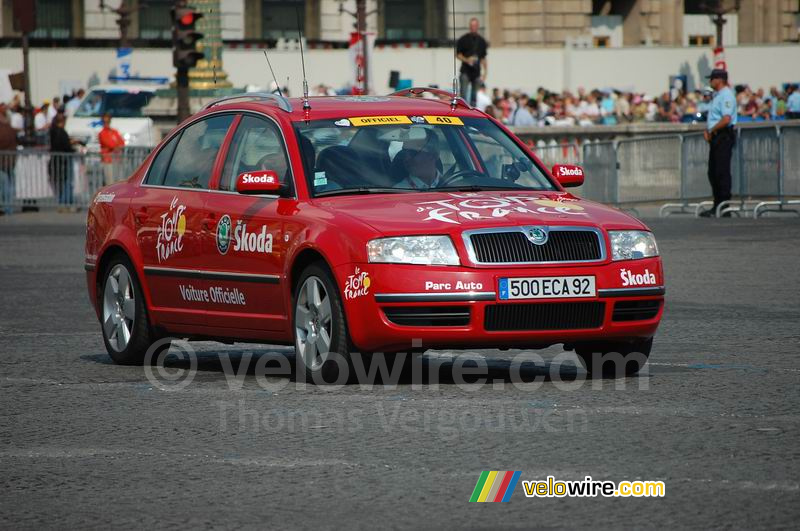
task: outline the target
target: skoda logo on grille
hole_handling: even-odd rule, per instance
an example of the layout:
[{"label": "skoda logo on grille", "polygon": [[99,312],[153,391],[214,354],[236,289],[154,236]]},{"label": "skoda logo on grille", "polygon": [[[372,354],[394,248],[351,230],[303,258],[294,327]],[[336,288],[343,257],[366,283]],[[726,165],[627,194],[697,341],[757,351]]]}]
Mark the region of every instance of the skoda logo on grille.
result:
[{"label": "skoda logo on grille", "polygon": [[539,246],[543,245],[547,242],[548,238],[548,233],[544,228],[540,227],[529,227],[525,229],[525,234],[529,241],[534,244]]}]

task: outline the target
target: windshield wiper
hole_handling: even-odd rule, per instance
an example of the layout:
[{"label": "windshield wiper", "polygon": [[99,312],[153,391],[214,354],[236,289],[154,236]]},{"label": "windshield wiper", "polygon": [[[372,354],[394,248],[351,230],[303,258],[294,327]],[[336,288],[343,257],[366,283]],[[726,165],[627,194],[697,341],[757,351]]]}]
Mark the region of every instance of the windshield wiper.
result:
[{"label": "windshield wiper", "polygon": [[359,187],[355,188],[349,188],[325,191],[315,194],[315,197],[323,197],[339,195],[356,195],[386,193],[407,193],[415,191],[410,189],[398,188],[365,187],[364,187]]},{"label": "windshield wiper", "polygon": [[505,190],[524,190],[524,187],[516,186],[507,186],[485,185],[462,185],[458,186],[447,186],[431,188],[425,191],[460,191],[464,192],[473,191],[482,191]]}]

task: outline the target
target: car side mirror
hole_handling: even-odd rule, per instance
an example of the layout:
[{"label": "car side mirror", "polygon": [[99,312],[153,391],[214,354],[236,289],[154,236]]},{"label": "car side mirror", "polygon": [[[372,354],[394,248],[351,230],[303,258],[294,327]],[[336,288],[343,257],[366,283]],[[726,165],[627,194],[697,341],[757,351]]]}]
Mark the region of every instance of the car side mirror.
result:
[{"label": "car side mirror", "polygon": [[582,186],[584,182],[584,171],[582,167],[575,165],[557,164],[552,167],[552,174],[564,188]]},{"label": "car side mirror", "polygon": [[241,194],[255,195],[262,194],[272,195],[279,194],[281,187],[277,173],[271,170],[265,170],[261,171],[256,171],[246,172],[239,175],[236,180],[236,191]]}]

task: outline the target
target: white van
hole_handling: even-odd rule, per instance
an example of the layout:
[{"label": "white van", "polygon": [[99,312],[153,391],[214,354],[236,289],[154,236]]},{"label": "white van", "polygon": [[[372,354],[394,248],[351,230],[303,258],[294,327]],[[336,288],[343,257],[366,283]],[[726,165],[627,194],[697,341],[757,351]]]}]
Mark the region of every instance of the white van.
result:
[{"label": "white van", "polygon": [[153,148],[159,143],[161,136],[152,119],[143,115],[143,109],[154,98],[156,90],[164,87],[144,84],[112,84],[95,86],[84,97],[73,116],[67,118],[66,129],[70,137],[80,140],[92,151],[99,150],[98,134],[102,128],[102,116],[108,111],[112,116],[112,127],[120,132],[127,146]]}]

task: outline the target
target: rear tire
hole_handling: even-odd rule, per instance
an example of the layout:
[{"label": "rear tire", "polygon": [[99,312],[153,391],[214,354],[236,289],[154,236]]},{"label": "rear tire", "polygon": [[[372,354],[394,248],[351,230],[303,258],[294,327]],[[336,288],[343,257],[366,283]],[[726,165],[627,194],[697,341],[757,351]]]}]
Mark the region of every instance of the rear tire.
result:
[{"label": "rear tire", "polygon": [[[155,340],[149,325],[148,315],[143,293],[133,266],[127,257],[120,255],[112,259],[104,270],[100,286],[101,291],[100,304],[101,315],[100,320],[102,334],[105,346],[110,357],[117,365],[142,365],[145,361],[149,349]],[[168,349],[170,344],[166,341],[158,350]],[[155,352],[152,357],[154,362],[159,356]]]},{"label": "rear tire", "polygon": [[353,381],[354,373],[350,349],[351,345],[340,294],[337,286],[330,271],[324,263],[316,262],[307,267],[301,275],[294,293],[294,333],[298,371],[304,370],[307,380],[316,384],[340,384]]},{"label": "rear tire", "polygon": [[632,376],[638,373],[647,362],[652,348],[653,338],[645,340],[639,340],[632,342],[612,342],[576,345],[575,351],[589,374],[593,377],[615,377]]}]

